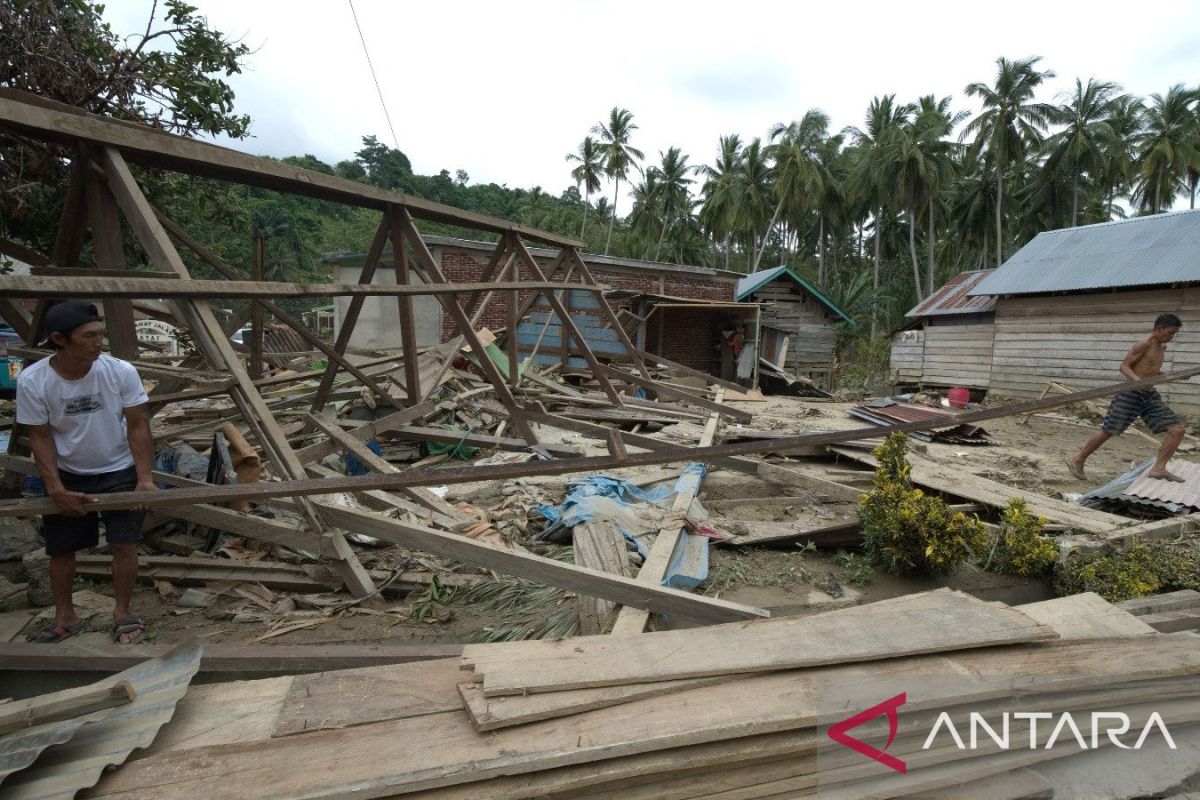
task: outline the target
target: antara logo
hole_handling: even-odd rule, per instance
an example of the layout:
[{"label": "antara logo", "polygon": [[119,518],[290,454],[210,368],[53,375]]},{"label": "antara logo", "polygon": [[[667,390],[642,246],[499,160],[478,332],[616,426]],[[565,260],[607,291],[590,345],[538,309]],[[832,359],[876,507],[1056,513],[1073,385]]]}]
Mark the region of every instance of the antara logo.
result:
[{"label": "antara logo", "polygon": [[[906,765],[904,761],[885,752],[894,740],[898,730],[898,708],[906,703],[906,693],[904,692],[831,726],[826,733],[831,739],[902,774],[906,774]],[[886,713],[889,724],[889,732],[887,741],[882,750],[847,734],[848,731]]]},{"label": "antara logo", "polygon": [[[1055,714],[1048,712],[1027,712],[1003,713],[997,725],[993,726],[979,713],[971,712],[969,716],[969,741],[965,743],[949,713],[942,711],[921,748],[928,751],[943,728],[959,750],[977,749],[980,729],[1001,749],[1010,749],[1010,720],[1029,723],[1028,749],[1050,749],[1061,739],[1074,739],[1080,750],[1099,749],[1102,727],[1109,742],[1121,749],[1140,750],[1153,729],[1157,728],[1163,739],[1171,750],[1178,749],[1159,712],[1151,713],[1133,745],[1125,744],[1119,737],[1129,733],[1132,723],[1128,715],[1122,712],[1095,711],[1090,713],[1091,732],[1090,745],[1070,712],[1060,714],[1043,746],[1038,743],[1038,720],[1054,720]],[[1116,727],[1105,727],[1108,722],[1117,723]]]}]

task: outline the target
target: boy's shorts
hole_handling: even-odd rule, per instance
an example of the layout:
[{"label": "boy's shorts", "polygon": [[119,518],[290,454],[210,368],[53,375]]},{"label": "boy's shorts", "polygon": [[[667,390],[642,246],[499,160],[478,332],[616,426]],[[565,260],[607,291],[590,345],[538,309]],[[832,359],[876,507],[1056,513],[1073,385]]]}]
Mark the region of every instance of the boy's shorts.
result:
[{"label": "boy's shorts", "polygon": [[1157,390],[1153,388],[1124,392],[1115,396],[1111,402],[1102,426],[1104,432],[1114,436],[1122,434],[1138,417],[1143,418],[1152,432],[1159,434],[1164,432],[1173,425],[1182,424],[1180,420],[1166,404]]},{"label": "boy's shorts", "polygon": [[[59,514],[44,515],[42,532],[46,543],[46,554],[52,556],[65,554],[96,547],[99,543],[99,530],[101,519],[104,523],[106,540],[110,543],[136,543],[141,541],[145,512],[125,509],[91,512],[81,517],[72,517]],[[134,490],[137,484],[136,468],[132,466],[119,471],[89,475],[78,475],[60,470],[59,475],[66,489],[91,495]]]}]

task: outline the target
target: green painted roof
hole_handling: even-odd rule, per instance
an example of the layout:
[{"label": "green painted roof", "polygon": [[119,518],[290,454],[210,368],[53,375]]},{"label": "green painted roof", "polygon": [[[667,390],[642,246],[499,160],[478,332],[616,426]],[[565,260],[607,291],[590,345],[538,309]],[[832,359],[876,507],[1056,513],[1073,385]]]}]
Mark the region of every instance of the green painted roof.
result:
[{"label": "green painted roof", "polygon": [[780,266],[771,269],[759,271],[748,275],[738,281],[736,300],[741,302],[767,284],[785,275],[795,283],[810,294],[831,312],[837,315],[850,324],[854,324],[854,320],[814,286],[788,267]]}]

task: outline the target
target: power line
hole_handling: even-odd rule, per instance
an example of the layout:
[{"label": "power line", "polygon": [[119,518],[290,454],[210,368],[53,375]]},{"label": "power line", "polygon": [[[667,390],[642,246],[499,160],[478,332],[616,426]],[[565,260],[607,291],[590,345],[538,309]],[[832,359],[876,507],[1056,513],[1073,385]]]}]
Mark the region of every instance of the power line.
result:
[{"label": "power line", "polygon": [[388,110],[367,46],[352,0],[347,0],[350,8],[368,66],[377,91],[389,130],[392,136],[395,149],[400,150],[398,140]]}]

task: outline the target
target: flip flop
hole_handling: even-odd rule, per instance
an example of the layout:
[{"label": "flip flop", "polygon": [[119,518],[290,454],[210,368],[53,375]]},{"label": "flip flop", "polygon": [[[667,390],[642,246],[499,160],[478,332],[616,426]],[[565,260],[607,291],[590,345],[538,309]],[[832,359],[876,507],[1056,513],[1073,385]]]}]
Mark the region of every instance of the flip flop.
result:
[{"label": "flip flop", "polygon": [[[129,645],[144,642],[148,634],[145,627],[143,620],[135,616],[127,616],[114,621],[110,629],[110,636],[114,644]],[[122,641],[123,636],[133,637],[125,641]]]},{"label": "flip flop", "polygon": [[47,644],[60,642],[87,630],[87,621],[82,619],[72,626],[64,626],[54,621],[40,630],[30,634],[26,638],[27,642]]}]

